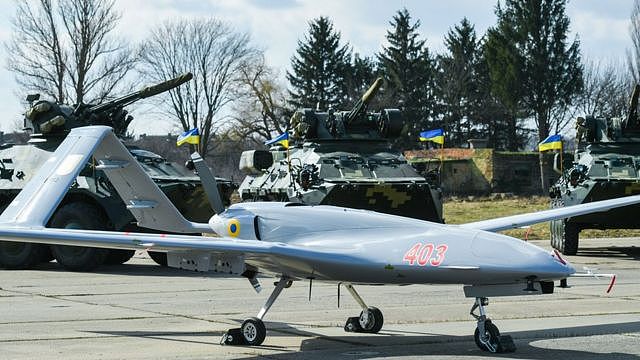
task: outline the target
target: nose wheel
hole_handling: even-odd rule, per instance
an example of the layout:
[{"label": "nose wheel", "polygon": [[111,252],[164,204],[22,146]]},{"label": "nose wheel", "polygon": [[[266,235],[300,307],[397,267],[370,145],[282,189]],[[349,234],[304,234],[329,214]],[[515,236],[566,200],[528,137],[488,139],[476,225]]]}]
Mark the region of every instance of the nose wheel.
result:
[{"label": "nose wheel", "polygon": [[384,321],[382,313],[377,307],[368,307],[366,304],[356,291],[351,284],[344,285],[356,301],[363,309],[358,317],[349,317],[343,329],[347,332],[378,333],[382,328]]},{"label": "nose wheel", "polygon": [[[477,327],[474,333],[474,339],[476,344],[481,350],[493,353],[503,353],[514,352],[516,348],[510,335],[501,335],[497,326],[493,324],[491,320],[487,318],[484,307],[488,305],[488,298],[478,297],[471,309],[470,313],[477,321]],[[478,314],[475,313],[476,309],[478,310]]]}]

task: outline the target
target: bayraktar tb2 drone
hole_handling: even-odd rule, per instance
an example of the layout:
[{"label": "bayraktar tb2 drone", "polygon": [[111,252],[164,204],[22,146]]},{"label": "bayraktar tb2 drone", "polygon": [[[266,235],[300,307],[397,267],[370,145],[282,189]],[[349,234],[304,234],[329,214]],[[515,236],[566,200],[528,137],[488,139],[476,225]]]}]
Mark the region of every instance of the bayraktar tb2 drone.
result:
[{"label": "bayraktar tb2 drone", "polygon": [[[554,282],[566,287],[567,277],[580,275],[556,252],[551,252],[518,239],[494,233],[501,230],[638,203],[640,195],[460,225],[447,225],[367,211],[327,206],[301,206],[289,203],[239,203],[225,210],[217,195],[213,177],[201,158],[195,154],[195,164],[209,193],[216,214],[206,224],[190,222],[183,217],[146,174],[108,127],[93,126],[74,129],[33,179],[0,216],[0,240],[11,241],[158,251],[167,253],[169,266],[198,271],[214,271],[245,276],[258,292],[261,288],[258,275],[274,275],[279,278],[271,295],[255,317],[245,320],[239,328],[229,330],[222,339],[227,344],[261,345],[265,338],[266,330],[263,319],[281,292],[295,281],[303,280],[342,283],[362,308],[360,315],[347,320],[344,330],[376,334],[383,326],[383,315],[377,308],[368,306],[355,290],[354,285],[461,284],[466,297],[474,298],[471,314],[478,320],[474,340],[482,350],[493,352],[513,351],[515,347],[509,336],[502,336],[485,312],[489,297],[554,293]],[[141,226],[168,232],[164,234],[146,234],[47,228],[46,224],[81,171],[90,160],[96,169],[104,171]],[[219,237],[176,234],[215,233]]]}]

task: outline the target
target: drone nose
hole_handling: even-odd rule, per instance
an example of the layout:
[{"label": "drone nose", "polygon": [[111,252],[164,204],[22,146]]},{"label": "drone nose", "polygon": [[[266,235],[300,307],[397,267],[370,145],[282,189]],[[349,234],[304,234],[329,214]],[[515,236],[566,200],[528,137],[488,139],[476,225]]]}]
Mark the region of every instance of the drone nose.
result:
[{"label": "drone nose", "polygon": [[560,279],[565,278],[576,272],[573,266],[564,259],[562,257],[556,249],[550,253],[547,252],[542,249],[539,249],[546,253],[544,256],[545,258],[544,265],[541,270],[548,277],[554,279]]}]

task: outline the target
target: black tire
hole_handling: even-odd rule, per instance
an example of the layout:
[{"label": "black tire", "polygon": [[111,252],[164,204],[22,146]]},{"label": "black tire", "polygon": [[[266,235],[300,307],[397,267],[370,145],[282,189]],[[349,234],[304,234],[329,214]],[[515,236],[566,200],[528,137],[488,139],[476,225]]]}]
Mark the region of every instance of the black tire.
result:
[{"label": "black tire", "polygon": [[167,253],[162,252],[148,251],[148,254],[154,262],[161,266],[166,267],[168,263],[167,260]]},{"label": "black tire", "polygon": [[486,320],[484,325],[485,333],[489,338],[488,344],[483,343],[480,339],[480,332],[478,328],[475,329],[474,335],[474,339],[476,344],[481,350],[493,353],[498,353],[502,352],[502,346],[500,342],[500,333],[497,327],[490,320]]},{"label": "black tire", "polygon": [[104,262],[105,265],[117,265],[124,264],[134,256],[135,252],[134,250],[116,249],[110,249],[108,254]]},{"label": "black tire", "polygon": [[246,319],[241,326],[240,330],[245,343],[251,346],[258,346],[262,344],[266,337],[266,328],[262,320],[255,317],[251,317],[253,318]]},{"label": "black tire", "polygon": [[[57,228],[77,229],[100,230],[106,230],[106,219],[102,212],[94,206],[90,204],[82,202],[72,202],[60,207],[53,216],[50,222],[50,227]],[[52,245],[51,248],[53,255],[57,262],[62,265],[65,269],[73,271],[89,271],[94,269],[103,264],[109,253],[109,249],[73,246]]]},{"label": "black tire", "polygon": [[368,312],[367,321],[364,321],[363,314],[364,316],[364,311],[361,312],[359,319],[359,324],[362,332],[369,333],[378,333],[381,329],[383,325],[384,321],[382,313],[378,308],[374,307],[369,307],[366,311]]},{"label": "black tire", "polygon": [[[550,243],[552,248],[559,249],[560,245],[560,238],[562,237],[561,232],[562,223],[564,222],[564,219],[560,219],[558,220],[554,220],[550,221]],[[560,199],[551,199],[551,209],[559,208],[564,206],[564,202]]]},{"label": "black tire", "polygon": [[561,236],[558,240],[558,249],[562,254],[567,255],[576,255],[578,248],[579,238],[579,234],[580,230],[576,225],[566,221],[562,221],[561,225]]},{"label": "black tire", "polygon": [[[42,262],[47,262],[52,260],[50,251],[48,246],[40,244],[12,242],[0,241],[0,267],[13,270],[28,269]],[[12,199],[3,198],[0,202],[0,213],[4,212],[6,208],[12,200]]]},{"label": "black tire", "polygon": [[14,270],[29,269],[38,264],[43,262],[47,262],[51,260],[51,254],[48,246],[40,244],[0,241],[0,266],[5,268]]}]

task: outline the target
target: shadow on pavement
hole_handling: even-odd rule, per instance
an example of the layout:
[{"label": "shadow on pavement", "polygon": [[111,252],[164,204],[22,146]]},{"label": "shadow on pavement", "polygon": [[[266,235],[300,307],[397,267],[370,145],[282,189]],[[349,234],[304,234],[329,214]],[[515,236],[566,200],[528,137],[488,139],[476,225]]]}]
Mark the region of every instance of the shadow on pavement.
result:
[{"label": "shadow on pavement", "polygon": [[[565,338],[623,334],[640,332],[640,322],[634,322],[548,329],[531,331],[509,332],[517,346],[516,352],[507,354],[491,354],[483,352],[477,348],[471,335],[465,336],[457,336],[427,333],[396,331],[383,331],[375,335],[360,335],[328,336],[309,329],[294,328],[287,324],[278,322],[267,322],[268,333],[266,345],[252,348],[256,353],[262,350],[286,350],[285,346],[269,345],[269,338],[284,336],[291,337],[303,337],[299,351],[294,352],[290,349],[286,352],[276,354],[270,353],[267,357],[277,359],[324,358],[339,359],[361,359],[385,357],[416,356],[448,356],[498,358],[539,360],[562,359],[578,359],[582,360],[597,359],[639,360],[640,355],[617,352],[607,354],[576,350],[550,349],[539,347],[531,344],[538,341]],[[218,345],[222,332],[218,331],[206,332],[140,331],[101,331],[92,333],[114,336],[131,337],[190,343]],[[204,337],[211,337],[209,341],[191,340],[188,337]],[[245,358],[254,359],[263,358],[264,354]]]},{"label": "shadow on pavement", "polygon": [[620,247],[613,246],[609,247],[599,247],[587,248],[579,249],[577,255],[587,257],[594,257],[613,258],[625,260],[640,260],[640,247],[633,246],[627,247]]}]

